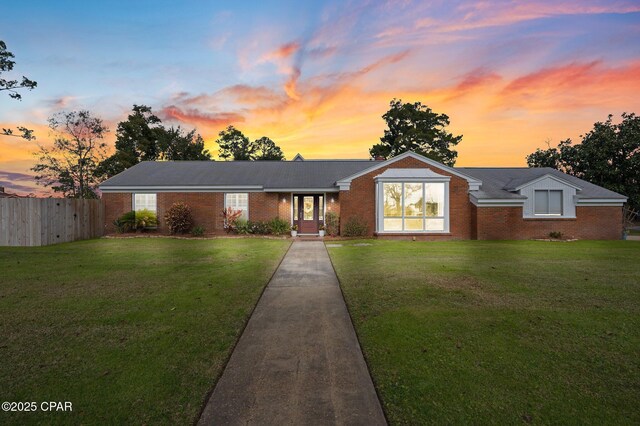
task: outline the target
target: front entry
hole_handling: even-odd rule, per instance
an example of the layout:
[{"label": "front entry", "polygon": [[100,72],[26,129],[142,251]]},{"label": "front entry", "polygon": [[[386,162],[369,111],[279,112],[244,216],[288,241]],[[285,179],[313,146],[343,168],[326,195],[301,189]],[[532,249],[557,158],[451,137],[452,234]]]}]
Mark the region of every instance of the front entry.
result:
[{"label": "front entry", "polygon": [[324,223],[324,196],[320,194],[293,194],[293,223],[298,225],[298,232],[301,234],[318,234],[319,226]]}]

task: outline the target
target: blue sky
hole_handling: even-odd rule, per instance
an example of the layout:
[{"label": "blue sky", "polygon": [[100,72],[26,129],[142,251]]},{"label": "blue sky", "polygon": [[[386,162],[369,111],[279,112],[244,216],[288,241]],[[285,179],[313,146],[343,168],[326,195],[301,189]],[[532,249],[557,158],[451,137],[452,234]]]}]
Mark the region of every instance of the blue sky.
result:
[{"label": "blue sky", "polygon": [[[114,128],[135,103],[150,105],[169,124],[198,129],[214,153],[216,134],[227,125],[235,125],[251,137],[270,136],[291,158],[298,152],[309,158],[365,158],[369,147],[381,136],[385,126],[381,118],[393,97],[422,102],[451,117],[451,130],[464,136],[459,148],[459,165],[524,165],[524,156],[549,141],[578,137],[608,115],[640,110],[640,2],[599,0],[539,2],[494,1],[380,2],[181,2],[149,1],[135,2],[15,1],[4,5],[0,36],[16,56],[15,78],[25,75],[39,82],[36,90],[24,93],[22,102],[0,97],[0,126],[24,125],[35,129],[40,145],[50,143],[45,119],[60,110],[89,109]],[[36,144],[0,136],[0,185],[21,175],[27,187]]]}]

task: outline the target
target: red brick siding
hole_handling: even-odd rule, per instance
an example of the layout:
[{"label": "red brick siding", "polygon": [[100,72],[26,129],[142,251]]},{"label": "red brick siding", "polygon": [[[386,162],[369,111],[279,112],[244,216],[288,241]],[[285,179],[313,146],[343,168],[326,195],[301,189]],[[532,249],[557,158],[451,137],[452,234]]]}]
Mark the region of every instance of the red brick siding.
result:
[{"label": "red brick siding", "polygon": [[[224,193],[220,192],[158,192],[157,197],[157,212],[159,220],[158,233],[168,233],[164,219],[164,215],[174,203],[182,202],[191,207],[195,225],[203,226],[207,233],[220,233],[224,232],[222,214],[224,207]],[[249,194],[249,219],[256,221],[266,221],[278,217],[290,221],[290,193],[260,193],[254,192]],[[105,193],[102,198],[105,208],[105,230],[110,233],[116,232],[112,222],[126,212],[132,210],[132,193]]]},{"label": "red brick siding", "polygon": [[106,233],[112,233],[116,232],[113,222],[125,213],[132,210],[132,193],[102,193],[102,201],[104,208],[104,216],[105,220],[104,227]]},{"label": "red brick siding", "polygon": [[517,239],[548,238],[550,232],[561,232],[565,238],[592,239],[620,239],[622,231],[622,207],[605,207],[577,206],[575,219],[523,219],[522,207],[477,207],[477,239]]},{"label": "red brick siding", "polygon": [[159,222],[158,233],[169,233],[164,220],[165,214],[174,203],[182,202],[191,207],[194,225],[204,227],[207,233],[218,233],[223,232],[223,223],[221,213],[224,207],[224,202],[223,193],[205,192],[159,192],[157,195],[157,210]]},{"label": "red brick siding", "polygon": [[268,221],[276,217],[279,217],[279,202],[283,199],[279,197],[279,193],[253,192],[249,194],[249,220],[254,221]]},{"label": "red brick siding", "polygon": [[[351,182],[350,191],[340,191],[341,232],[344,228],[344,224],[352,217],[361,217],[368,225],[368,235],[374,235],[375,229],[375,184],[374,177],[382,173],[389,168],[428,168],[436,173],[451,177],[449,188],[450,234],[415,234],[416,238],[423,239],[470,239],[472,235],[471,223],[472,219],[471,209],[472,205],[469,200],[468,189],[468,184],[466,180],[441,169],[430,166],[414,158],[405,158],[386,167],[382,167],[355,179]],[[385,234],[384,237],[411,238],[415,235],[408,234],[393,235]]]},{"label": "red brick siding", "polygon": [[340,216],[341,211],[340,204],[340,193],[326,193],[326,201],[325,199],[326,207],[326,212],[330,212]]}]

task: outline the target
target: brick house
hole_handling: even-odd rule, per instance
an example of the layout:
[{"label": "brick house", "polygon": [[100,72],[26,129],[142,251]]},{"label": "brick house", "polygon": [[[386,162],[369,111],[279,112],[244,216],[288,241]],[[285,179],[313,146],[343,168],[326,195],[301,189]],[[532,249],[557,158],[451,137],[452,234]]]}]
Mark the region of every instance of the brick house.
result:
[{"label": "brick house", "polygon": [[353,217],[366,222],[368,235],[388,238],[445,239],[523,239],[547,237],[550,232],[561,232],[565,237],[585,239],[620,239],[622,234],[622,210],[627,197],[550,168],[452,168],[412,152],[408,152],[385,161],[365,160],[305,160],[299,154],[292,161],[222,162],[199,161],[143,162],[100,184],[105,211],[106,232],[114,232],[113,221],[127,211],[146,208],[155,211],[160,219],[159,232],[168,232],[161,218],[174,202],[184,202],[192,208],[195,224],[205,227],[208,233],[223,233],[222,210],[227,207],[242,210],[244,219],[267,222],[277,216],[299,226],[299,234],[317,234],[327,212],[339,214],[341,231]]}]

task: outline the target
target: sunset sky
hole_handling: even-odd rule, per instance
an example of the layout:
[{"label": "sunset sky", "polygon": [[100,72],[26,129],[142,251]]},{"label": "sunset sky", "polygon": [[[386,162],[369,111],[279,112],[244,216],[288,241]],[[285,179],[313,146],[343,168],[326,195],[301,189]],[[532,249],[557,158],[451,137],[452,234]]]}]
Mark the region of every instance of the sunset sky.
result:
[{"label": "sunset sky", "polygon": [[[524,166],[526,155],[549,140],[576,139],[609,114],[640,113],[640,1],[372,1],[368,2],[270,1],[248,2],[198,1],[13,1],[3,2],[0,37],[17,58],[14,72],[2,78],[26,76],[38,82],[38,87],[16,102],[0,91],[0,127],[22,125],[36,130],[37,144],[48,145],[47,117],[58,111],[88,109],[109,123],[111,144],[117,122],[125,118],[134,103],[149,105],[167,123],[199,130],[213,154],[217,152],[216,133],[231,123],[252,138],[270,136],[291,159],[298,151],[306,158],[368,158],[368,149],[380,140],[385,126],[381,118],[393,97],[420,102],[450,116],[452,133],[465,135],[458,148],[458,166]],[[36,143],[0,135],[0,185],[21,193],[36,192],[30,170]]]}]

